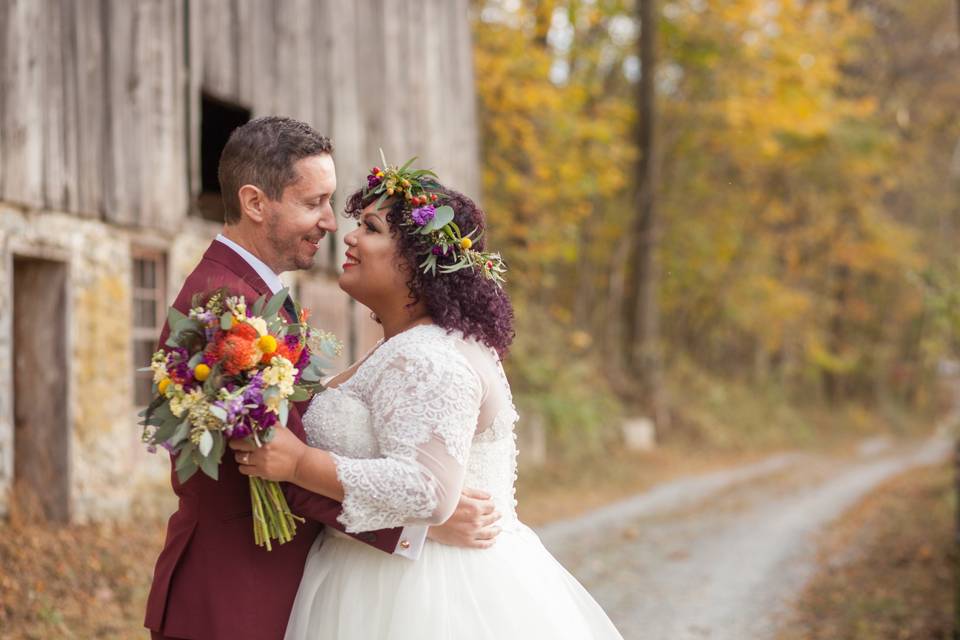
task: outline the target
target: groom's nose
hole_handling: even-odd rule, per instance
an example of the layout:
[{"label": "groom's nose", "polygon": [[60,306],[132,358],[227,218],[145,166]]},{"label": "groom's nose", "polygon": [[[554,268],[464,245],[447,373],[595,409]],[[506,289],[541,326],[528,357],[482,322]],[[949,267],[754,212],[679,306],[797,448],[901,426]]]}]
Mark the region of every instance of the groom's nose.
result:
[{"label": "groom's nose", "polygon": [[331,206],[328,204],[325,208],[317,224],[318,228],[326,232],[332,233],[337,231],[338,227],[336,214]]}]

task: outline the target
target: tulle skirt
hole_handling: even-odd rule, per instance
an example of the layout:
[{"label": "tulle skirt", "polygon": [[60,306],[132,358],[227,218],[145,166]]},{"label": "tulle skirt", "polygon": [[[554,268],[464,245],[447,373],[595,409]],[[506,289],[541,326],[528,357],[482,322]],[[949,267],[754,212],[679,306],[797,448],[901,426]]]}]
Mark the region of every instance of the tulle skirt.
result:
[{"label": "tulle skirt", "polygon": [[311,548],[285,636],[287,640],[559,640],[623,640],[605,613],[578,581],[552,557],[532,530],[521,524],[500,533],[494,546],[485,550],[461,549],[427,540],[418,561],[386,554],[342,535],[322,534]]}]

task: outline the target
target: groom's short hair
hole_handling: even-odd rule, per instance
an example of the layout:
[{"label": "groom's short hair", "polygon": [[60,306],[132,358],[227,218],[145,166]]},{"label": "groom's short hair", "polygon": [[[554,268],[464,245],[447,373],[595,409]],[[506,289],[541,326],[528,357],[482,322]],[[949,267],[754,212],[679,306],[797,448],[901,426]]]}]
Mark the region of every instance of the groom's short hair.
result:
[{"label": "groom's short hair", "polygon": [[333,153],[332,142],[305,123],[291,118],[278,116],[267,116],[254,119],[233,131],[220,156],[218,174],[224,208],[224,219],[227,224],[233,224],[242,219],[238,191],[244,185],[249,184],[259,187],[270,199],[279,200],[285,188],[298,178],[293,165],[305,157]]}]

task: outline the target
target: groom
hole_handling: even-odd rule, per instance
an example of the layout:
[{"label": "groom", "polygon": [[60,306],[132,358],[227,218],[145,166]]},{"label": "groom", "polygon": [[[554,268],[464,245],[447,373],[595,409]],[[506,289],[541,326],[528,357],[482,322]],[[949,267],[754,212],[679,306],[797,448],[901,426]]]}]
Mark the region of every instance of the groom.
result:
[{"label": "groom", "polygon": [[[157,560],[144,623],[155,639],[250,640],[282,639],[309,548],[324,525],[344,530],[337,520],[341,504],[290,484],[283,488],[292,511],[305,518],[292,541],[267,551],[253,542],[248,479],[239,472],[233,456],[224,456],[217,481],[198,473],[182,485],[171,468],[171,482],[180,504],[169,520],[165,545]],[[225,226],[184,284],[173,306],[187,314],[193,294],[224,287],[251,300],[283,289],[277,273],[312,267],[320,242],[338,227],[331,200],[337,184],[331,142],[304,123],[283,117],[263,117],[234,130],[220,157],[219,178],[223,197]],[[381,551],[417,560],[426,537],[463,547],[488,547],[497,533],[495,508],[486,494],[465,489],[455,515],[441,527],[415,527],[360,533],[353,537]],[[305,440],[300,414],[303,405],[289,413],[287,428]],[[295,320],[292,303],[284,306],[289,320]],[[165,344],[170,328],[164,326],[159,345]]]}]

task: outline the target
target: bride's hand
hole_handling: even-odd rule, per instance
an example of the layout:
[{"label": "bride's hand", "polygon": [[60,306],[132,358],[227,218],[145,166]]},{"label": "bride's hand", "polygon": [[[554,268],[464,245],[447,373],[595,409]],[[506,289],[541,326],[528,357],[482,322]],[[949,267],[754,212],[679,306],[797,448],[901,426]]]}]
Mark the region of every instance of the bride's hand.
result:
[{"label": "bride's hand", "polygon": [[428,538],[446,545],[468,548],[486,549],[492,546],[501,529],[495,523],[501,518],[489,493],[466,488],[462,492],[456,511],[444,524],[430,527],[427,534]]},{"label": "bride's hand", "polygon": [[292,481],[296,474],[297,466],[308,446],[300,440],[287,428],[275,427],[272,440],[259,447],[248,440],[232,440],[230,444],[241,473],[250,476],[257,476],[268,480],[285,481]]}]

